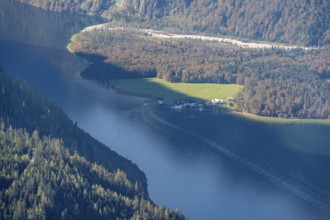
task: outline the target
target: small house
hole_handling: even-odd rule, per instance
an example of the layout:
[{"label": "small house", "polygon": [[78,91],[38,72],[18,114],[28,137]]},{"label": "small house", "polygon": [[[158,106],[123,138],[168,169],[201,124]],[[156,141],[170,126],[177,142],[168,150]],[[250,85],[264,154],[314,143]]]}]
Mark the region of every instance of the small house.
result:
[{"label": "small house", "polygon": [[234,98],[232,97],[228,97],[227,100],[229,102],[233,102],[234,100]]}]

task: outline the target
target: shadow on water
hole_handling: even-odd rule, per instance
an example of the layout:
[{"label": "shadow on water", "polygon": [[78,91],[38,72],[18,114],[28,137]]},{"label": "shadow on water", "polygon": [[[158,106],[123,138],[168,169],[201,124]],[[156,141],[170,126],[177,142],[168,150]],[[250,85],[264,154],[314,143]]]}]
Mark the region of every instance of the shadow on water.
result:
[{"label": "shadow on water", "polygon": [[83,28],[98,23],[104,22],[104,20],[96,17],[75,15],[64,13],[60,14],[35,8],[31,6],[14,2],[10,0],[0,0],[0,39],[9,40],[23,43],[55,48],[64,48],[69,41],[72,35],[79,32]]},{"label": "shadow on water", "polygon": [[[148,72],[128,71],[121,67],[116,66],[113,64],[105,62],[106,57],[96,54],[75,53],[78,57],[86,61],[89,65],[82,71],[81,70],[81,75],[84,79],[92,81],[108,89],[115,89],[118,93],[150,98],[154,100],[158,97],[162,97],[163,98],[170,103],[173,101],[177,101],[187,99],[198,101],[206,101],[201,99],[173,90],[159,83],[149,81],[145,78],[154,78],[158,74],[154,71]],[[133,80],[135,79],[139,79],[139,83]],[[111,82],[116,79],[115,83]],[[167,109],[169,106],[164,105]]]},{"label": "shadow on water", "polygon": [[[319,210],[330,216],[330,177],[326,168],[330,166],[330,156],[329,144],[330,139],[325,138],[330,130],[330,126],[326,125],[290,124],[275,124],[252,121],[227,114],[207,112],[188,111],[176,112],[169,110],[160,109],[156,104],[150,104],[144,108],[138,108],[146,121],[151,120],[150,124],[154,126],[155,120],[159,125],[158,129],[162,132],[167,131],[166,127],[182,134],[182,138],[196,140],[216,153],[240,165],[243,169],[247,170],[260,178],[268,181],[286,191],[296,198]],[[187,98],[194,98],[170,89],[157,83],[149,82],[147,86],[149,91],[155,91],[155,94],[166,94],[180,99]],[[93,77],[96,82],[103,82],[114,77],[112,74],[118,74],[113,78],[125,78],[129,77],[129,73],[120,77],[120,70],[116,73],[116,69],[109,68],[103,75],[110,74],[110,77],[105,76],[100,78]],[[136,89],[141,92],[143,96],[143,88]],[[106,68],[104,62],[100,68]],[[137,85],[129,84],[128,87],[133,87]],[[235,178],[239,181],[241,177]],[[181,149],[172,149],[178,151]]]},{"label": "shadow on water", "polygon": [[[213,88],[208,91],[205,85],[199,84],[191,85],[185,84],[183,89],[179,88],[178,83],[172,83],[173,87],[172,89],[168,82],[164,81],[165,83],[156,80],[156,74],[152,72],[150,73],[142,73],[135,71],[127,71],[122,68],[114,66],[110,63],[105,63],[96,61],[84,70],[81,74],[82,77],[104,87],[115,90],[119,93],[142,97],[149,98],[148,102],[156,101],[162,103],[162,108],[167,109],[172,108],[172,107],[178,111],[187,111],[191,110],[221,112],[228,112],[229,110],[226,103],[221,106],[217,105],[212,105],[206,104],[206,101],[211,101],[203,98],[212,95],[214,88]],[[226,94],[226,90],[218,99],[223,98]],[[86,62],[92,61],[90,59]],[[232,97],[232,93],[229,93]],[[175,103],[178,106],[174,106]],[[207,93],[206,95],[202,93]]]},{"label": "shadow on water", "polygon": [[30,82],[33,86],[42,91],[49,91],[50,94],[43,94],[48,98],[52,100],[59,100],[66,96],[68,91],[64,89],[57,91],[59,86],[66,88],[64,85],[55,85],[57,84],[46,85],[43,81],[50,79],[55,82],[64,82],[59,80],[63,75],[69,73],[73,76],[79,71],[86,67],[86,63],[80,61],[69,52],[67,51],[66,47],[72,35],[81,31],[84,27],[104,22],[104,19],[96,17],[76,15],[65,13],[58,13],[47,11],[9,0],[0,0],[0,55],[2,67],[8,72]]},{"label": "shadow on water", "polygon": [[90,65],[84,69],[81,73],[81,75],[85,78],[95,80],[101,82],[117,79],[142,78],[150,77],[154,77],[156,76],[156,72],[155,71],[147,72],[131,71],[125,70],[125,69],[107,62],[105,62],[106,58],[106,57],[97,54],[93,54],[79,53],[80,52],[76,53],[76,55],[81,58],[87,61]]},{"label": "shadow on water", "polygon": [[[321,211],[330,215],[330,177],[326,168],[330,166],[330,160],[329,139],[323,139],[330,130],[330,125],[280,124],[262,123],[239,118],[234,116],[217,113],[213,114],[209,112],[204,113],[193,111],[174,112],[170,110],[161,110],[151,104],[144,108],[140,108],[144,117],[159,123],[160,127],[165,126],[183,134],[186,138],[196,139],[217,153],[239,164],[250,172],[266,180],[288,192],[295,197]],[[93,62],[86,75],[96,81],[104,85],[104,81],[114,79],[139,77],[138,73],[130,73],[106,63],[102,62],[104,57],[91,56],[83,55],[83,56]],[[149,82],[146,86],[148,86],[148,90],[155,91],[155,97],[158,94],[166,94],[171,97],[176,97],[177,99],[194,98],[170,89],[158,83]],[[320,133],[315,132],[315,128],[321,126]],[[139,88],[140,93],[143,97],[143,88]],[[128,87],[134,87],[134,84],[128,84]],[[316,138],[320,136],[320,141]]]},{"label": "shadow on water", "polygon": [[[255,218],[249,217],[244,219],[302,219],[329,219],[330,177],[327,169],[330,165],[330,135],[330,126],[294,124],[268,124],[250,121],[225,114],[202,113],[193,111],[177,112],[160,109],[152,104],[145,108],[143,100],[104,91],[75,76],[87,65],[64,49],[72,34],[93,23],[92,18],[71,19],[70,15],[61,16],[4,0],[0,0],[0,64],[6,70],[27,80],[47,97],[61,107],[81,124],[85,123],[84,129],[96,133],[101,133],[100,139],[105,142],[110,135],[108,144],[112,144],[116,139],[114,135],[116,130],[124,136],[116,142],[119,152],[127,142],[127,151],[131,159],[138,162],[147,172],[150,188],[154,187],[155,196],[167,205],[180,208],[185,206],[192,218],[207,219],[217,219],[220,213],[229,214],[222,219],[242,219],[249,214],[254,214]],[[286,193],[282,193],[273,186],[277,186],[299,199],[286,199]],[[151,139],[142,139],[140,132],[150,129]],[[231,162],[232,169],[221,169],[224,158]],[[135,124],[127,120],[126,113],[133,118],[135,113],[139,123]],[[182,169],[175,167],[166,172],[174,164],[183,164]],[[321,215],[314,214],[314,209],[310,206],[323,211]],[[157,87],[165,92],[172,92],[165,88]],[[250,185],[246,182],[247,176],[252,180]],[[147,151],[143,151],[143,144],[147,146]],[[208,170],[209,166],[215,166],[214,170]],[[219,178],[213,182],[213,174]],[[264,180],[273,184],[261,184]],[[301,205],[298,201],[303,201],[308,205]],[[173,188],[168,188],[168,184],[173,184]],[[138,146],[134,150],[131,145]],[[288,200],[288,203],[278,204]],[[260,204],[248,205],[255,202]],[[163,166],[157,162],[164,162]],[[170,202],[165,202],[168,197]]]},{"label": "shadow on water", "polygon": [[[204,157],[203,149],[199,149],[201,156],[191,155],[190,148],[182,148],[187,145],[200,143],[199,148],[207,148],[213,150],[215,155],[228,158],[234,164],[241,164],[240,169],[248,171],[258,177],[257,179],[262,181],[266,180],[292,194],[297,198],[328,213],[326,206],[329,202],[324,205],[324,201],[328,197],[330,181],[326,169],[329,165],[329,160],[325,157],[318,153],[313,154],[297,151],[291,147],[292,142],[301,146],[299,134],[293,135],[294,131],[312,135],[318,132],[320,138],[310,140],[311,144],[318,148],[326,147],[330,141],[327,137],[330,130],[324,126],[320,126],[320,129],[315,129],[319,126],[289,125],[268,125],[263,123],[251,122],[226,115],[188,111],[184,112],[176,112],[154,108],[145,108],[143,103],[126,104],[132,100],[125,100],[126,96],[122,96],[109,104],[109,97],[100,97],[98,93],[92,93],[87,89],[81,89],[78,97],[98,96],[90,99],[97,99],[106,110],[111,103],[111,109],[117,112],[124,111],[123,108],[133,109],[127,113],[142,112],[145,121],[150,121],[151,126],[147,127],[153,130],[158,129],[162,139],[168,139],[167,132],[176,137],[175,141],[181,148],[175,148],[173,144],[166,145],[165,151],[171,151],[172,160],[179,155],[188,155],[192,158]],[[70,77],[61,75],[68,72],[60,69],[66,69],[68,64],[72,64],[78,61],[77,58],[60,49],[35,46],[1,40],[0,47],[0,59],[5,63],[4,68],[8,67],[18,73],[26,74],[21,77],[34,81],[32,84],[37,85],[41,91],[52,93],[45,95],[62,107],[71,105],[71,103],[66,103],[70,94],[71,84],[65,85]],[[241,187],[248,172],[236,172],[226,171],[230,173],[225,177],[234,176],[230,184]],[[81,69],[82,62],[75,67],[69,72]],[[47,81],[53,81],[57,83],[43,83]],[[20,65],[14,65],[19,60]],[[317,201],[316,196],[322,197]],[[79,104],[79,101],[75,101],[75,105]],[[192,159],[191,164],[196,162]],[[103,126],[102,130],[108,128]],[[87,107],[82,105],[82,109]],[[103,115],[103,120],[107,117]],[[59,80],[62,77],[66,79]]]}]

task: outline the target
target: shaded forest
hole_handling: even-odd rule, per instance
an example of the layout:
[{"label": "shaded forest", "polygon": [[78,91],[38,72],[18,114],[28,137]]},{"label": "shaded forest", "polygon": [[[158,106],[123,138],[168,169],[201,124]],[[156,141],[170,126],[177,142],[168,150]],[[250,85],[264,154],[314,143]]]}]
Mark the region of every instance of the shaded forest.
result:
[{"label": "shaded forest", "polygon": [[[264,116],[292,118],[330,118],[330,86],[324,79],[329,77],[330,71],[330,65],[328,57],[329,49],[325,47],[317,49],[306,50],[302,49],[292,49],[288,50],[276,48],[264,49],[254,49],[244,48],[225,43],[187,39],[166,39],[156,38],[135,29],[129,28],[122,30],[109,30],[105,29],[82,32],[74,36],[69,46],[71,50],[94,63],[82,72],[83,76],[103,81],[118,78],[128,78],[156,76],[172,82],[215,83],[235,83],[246,86],[239,97],[239,106],[238,110]],[[99,58],[92,59],[88,55]]]},{"label": "shaded forest", "polygon": [[173,211],[156,205],[149,200],[144,198],[142,190],[137,182],[134,184],[128,180],[126,174],[122,171],[110,172],[102,166],[90,162],[76,153],[72,153],[63,146],[63,142],[58,139],[51,139],[47,137],[40,138],[38,132],[34,131],[32,135],[21,129],[5,128],[4,123],[0,123],[0,130],[0,219],[11,219],[184,219],[183,215],[177,211]]},{"label": "shaded forest", "polygon": [[177,211],[173,211],[156,205],[148,198],[146,178],[143,172],[139,170],[137,166],[100,143],[75,125],[62,111],[44,99],[21,80],[9,77],[0,69],[0,93],[1,98],[0,107],[0,165],[0,219],[10,218],[15,219],[147,219],[184,219],[183,215]]},{"label": "shaded forest", "polygon": [[122,157],[104,145],[100,143],[73,123],[64,112],[43,98],[25,83],[18,79],[10,77],[2,71],[0,71],[0,93],[1,98],[0,107],[0,116],[6,126],[10,125],[14,128],[24,128],[30,133],[35,130],[39,131],[40,135],[63,140],[65,146],[72,152],[76,152],[90,161],[98,163],[113,172],[119,169],[125,171],[129,179],[133,182],[137,181],[141,183],[145,196],[148,197],[146,178],[143,172],[134,164],[130,161]]}]

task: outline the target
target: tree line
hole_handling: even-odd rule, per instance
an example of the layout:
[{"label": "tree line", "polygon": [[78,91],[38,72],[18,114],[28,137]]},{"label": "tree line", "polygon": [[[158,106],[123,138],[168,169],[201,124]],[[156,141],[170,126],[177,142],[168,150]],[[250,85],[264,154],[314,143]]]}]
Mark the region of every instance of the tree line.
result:
[{"label": "tree line", "polygon": [[[329,100],[330,88],[325,79],[329,77],[330,71],[330,65],[328,57],[329,48],[325,47],[313,50],[295,49],[285,50],[274,47],[270,49],[249,49],[223,43],[186,39],[163,39],[155,38],[135,29],[128,28],[124,30],[111,31],[105,30],[97,30],[81,33],[75,36],[69,46],[76,53],[94,63],[83,71],[82,75],[104,82],[116,78],[128,78],[156,76],[171,82],[214,83],[236,83],[244,86],[238,102],[239,110],[259,115],[266,116],[292,118],[329,118],[330,105]],[[90,59],[89,55],[102,57],[97,60]]]}]

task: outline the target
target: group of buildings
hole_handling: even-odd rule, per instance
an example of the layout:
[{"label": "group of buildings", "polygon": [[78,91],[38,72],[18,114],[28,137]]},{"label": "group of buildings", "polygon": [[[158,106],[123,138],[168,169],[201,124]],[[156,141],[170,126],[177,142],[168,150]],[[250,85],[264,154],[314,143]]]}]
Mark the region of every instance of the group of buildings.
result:
[{"label": "group of buildings", "polygon": [[173,105],[168,105],[163,98],[157,98],[156,101],[161,105],[165,105],[170,108],[175,110],[190,109],[196,109],[200,111],[204,111],[203,110],[212,108],[214,106],[221,106],[226,107],[224,106],[233,107],[234,105],[234,98],[229,96],[225,102],[223,99],[211,99],[213,100],[203,102],[203,101],[196,102],[195,100],[189,99],[184,99],[176,101]]}]

